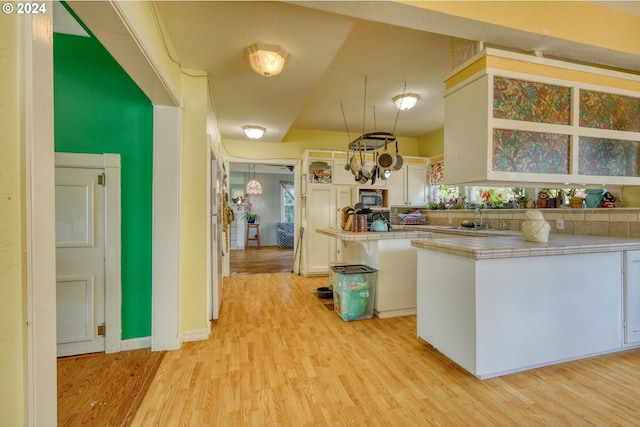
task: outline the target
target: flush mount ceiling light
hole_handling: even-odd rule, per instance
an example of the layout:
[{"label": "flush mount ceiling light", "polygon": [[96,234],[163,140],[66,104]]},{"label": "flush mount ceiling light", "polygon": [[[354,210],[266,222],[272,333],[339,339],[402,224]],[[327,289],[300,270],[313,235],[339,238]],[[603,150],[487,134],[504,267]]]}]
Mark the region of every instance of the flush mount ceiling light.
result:
[{"label": "flush mount ceiling light", "polygon": [[414,107],[417,103],[420,97],[420,94],[410,93],[406,93],[404,94],[398,95],[392,98],[393,101],[399,110],[408,110]]},{"label": "flush mount ceiling light", "polygon": [[257,73],[267,77],[278,75],[284,67],[287,54],[283,49],[278,46],[255,43],[249,46],[246,49],[247,58],[253,70]]},{"label": "flush mount ceiling light", "polygon": [[247,137],[251,139],[259,139],[263,136],[266,129],[264,127],[253,125],[246,125],[242,127]]}]

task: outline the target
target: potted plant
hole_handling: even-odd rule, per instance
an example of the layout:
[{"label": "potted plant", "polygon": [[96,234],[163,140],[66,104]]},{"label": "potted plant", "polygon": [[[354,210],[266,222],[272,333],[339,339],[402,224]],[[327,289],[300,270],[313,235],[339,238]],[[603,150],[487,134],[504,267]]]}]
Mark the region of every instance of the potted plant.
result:
[{"label": "potted plant", "polygon": [[515,200],[514,200],[518,205],[521,208],[526,208],[527,204],[528,203],[530,199],[529,198],[526,194],[524,188],[513,188],[512,191],[514,195]]},{"label": "potted plant", "polygon": [[247,213],[240,219],[246,219],[246,222],[252,224],[250,223],[254,223],[259,222],[260,218],[261,217],[257,214],[251,213]]},{"label": "potted plant", "polygon": [[582,208],[584,199],[578,194],[578,190],[574,188],[567,190],[567,195],[569,199],[569,204],[571,208]]}]

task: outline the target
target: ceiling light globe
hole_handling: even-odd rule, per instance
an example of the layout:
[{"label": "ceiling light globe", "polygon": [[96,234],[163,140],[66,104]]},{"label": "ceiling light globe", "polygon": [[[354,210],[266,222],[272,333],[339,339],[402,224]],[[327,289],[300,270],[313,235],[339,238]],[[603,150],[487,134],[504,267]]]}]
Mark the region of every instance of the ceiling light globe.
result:
[{"label": "ceiling light globe", "polygon": [[397,95],[392,99],[398,109],[403,110],[408,110],[414,107],[417,103],[420,98],[419,94],[412,93],[408,93],[403,95]]},{"label": "ceiling light globe", "polygon": [[278,46],[259,44],[253,44],[246,49],[247,58],[252,69],[257,73],[267,77],[278,75],[283,69],[287,55],[285,51]]},{"label": "ceiling light globe", "polygon": [[264,127],[252,125],[246,125],[242,127],[247,137],[254,140],[259,139],[264,135],[266,129]]}]

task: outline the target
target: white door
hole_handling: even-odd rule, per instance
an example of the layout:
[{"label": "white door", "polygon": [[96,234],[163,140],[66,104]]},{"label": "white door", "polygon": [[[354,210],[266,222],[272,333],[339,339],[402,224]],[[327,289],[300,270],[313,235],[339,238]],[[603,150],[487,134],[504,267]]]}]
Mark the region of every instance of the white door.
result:
[{"label": "white door", "polygon": [[64,356],[105,351],[104,328],[105,310],[105,220],[104,187],[98,181],[103,179],[103,171],[99,169],[64,168],[56,167],[56,294],[57,316],[57,356]]}]

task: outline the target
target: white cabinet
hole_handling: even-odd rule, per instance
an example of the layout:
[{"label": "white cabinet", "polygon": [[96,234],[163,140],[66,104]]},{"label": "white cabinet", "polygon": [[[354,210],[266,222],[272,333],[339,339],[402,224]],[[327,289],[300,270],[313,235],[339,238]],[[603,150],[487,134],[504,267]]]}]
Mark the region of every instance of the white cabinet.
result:
[{"label": "white cabinet", "polygon": [[312,184],[308,186],[306,201],[306,221],[304,245],[305,262],[303,271],[305,276],[322,275],[328,273],[328,268],[330,260],[330,245],[333,239],[315,232],[317,228],[331,228],[335,222],[335,206],[334,197],[335,191],[331,185]]},{"label": "white cabinet", "polygon": [[[426,204],[426,180],[427,168],[426,159],[409,159],[405,158],[405,163],[402,169],[399,171],[392,172],[390,177],[386,181],[389,194],[389,201],[390,206],[401,206],[424,207]],[[417,163],[408,162],[413,161]]]},{"label": "white cabinet", "polygon": [[[351,185],[358,185],[362,188],[386,188],[386,181],[381,179],[377,179],[373,185],[371,180],[365,184],[361,184],[356,181],[354,175],[351,170],[345,168],[348,162],[347,153],[334,153],[334,167],[333,184]],[[375,164],[372,153],[367,153],[364,155],[365,165],[367,170],[370,172]],[[348,155],[351,156],[353,152]]]},{"label": "white cabinet", "polygon": [[[481,379],[609,352],[622,350],[622,254],[618,252],[592,253],[495,259],[475,259],[443,252],[419,249],[417,257],[417,334],[466,370]],[[537,271],[556,271],[553,280],[542,280],[535,274],[522,274]]]},{"label": "white cabinet", "polygon": [[[486,49],[472,65],[468,63],[446,76],[444,139],[444,156],[447,162],[444,179],[446,184],[489,184],[493,182],[508,183],[522,187],[522,183],[577,185],[638,185],[640,181],[640,169],[636,160],[626,153],[635,152],[639,139],[637,114],[640,92],[627,90],[624,76],[600,68],[584,67],[579,73],[573,64],[490,49]],[[536,74],[522,74],[523,67],[532,69]]]},{"label": "white cabinet", "polygon": [[345,154],[345,158],[338,158],[334,159],[334,183],[342,185],[356,185],[357,183],[353,174],[349,168],[349,170],[345,169],[348,161]]},{"label": "white cabinet", "polygon": [[627,251],[625,254],[625,264],[624,289],[625,293],[624,332],[625,344],[636,343],[640,342],[640,251]]},{"label": "white cabinet", "polygon": [[339,243],[334,239],[316,232],[317,228],[340,228],[341,224],[340,211],[344,206],[352,204],[353,187],[344,185],[310,184],[307,190],[306,203],[306,220],[304,250],[305,260],[303,271],[305,276],[328,275],[330,262],[340,260]]}]

